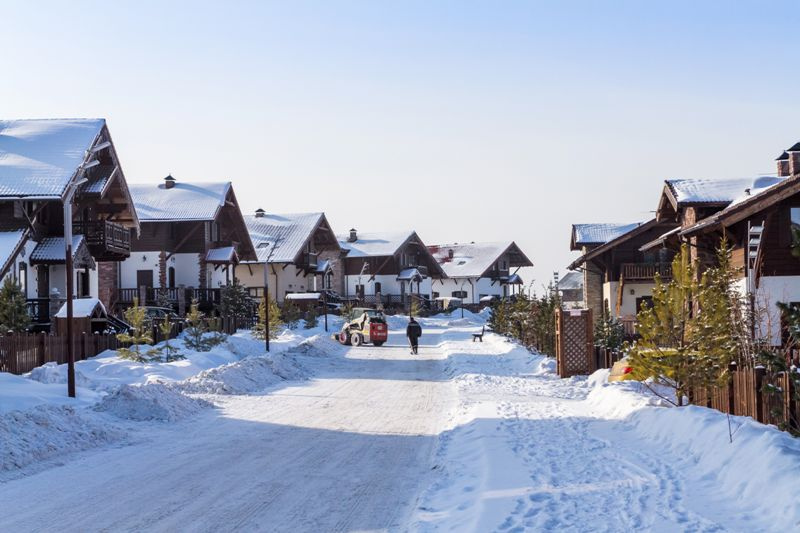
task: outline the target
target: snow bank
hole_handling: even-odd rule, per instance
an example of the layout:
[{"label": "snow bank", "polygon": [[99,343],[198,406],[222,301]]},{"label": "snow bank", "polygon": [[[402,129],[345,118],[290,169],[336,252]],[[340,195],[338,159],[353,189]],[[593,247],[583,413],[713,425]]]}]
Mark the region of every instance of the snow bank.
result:
[{"label": "snow bank", "polygon": [[619,419],[638,435],[680,458],[683,463],[681,467],[701,478],[713,479],[719,492],[717,496],[734,502],[743,512],[764,513],[772,516],[775,530],[787,531],[796,529],[800,523],[800,500],[797,496],[800,485],[796,474],[800,466],[800,440],[774,427],[763,425],[748,417],[730,416],[730,430],[734,433],[731,441],[727,416],[719,411],[697,406],[674,407],[651,392],[640,382],[632,381],[607,383],[608,370],[598,370],[586,382],[591,388],[586,400],[595,415],[602,418]]},{"label": "snow bank", "polygon": [[[22,376],[18,376],[6,373],[0,373],[0,414],[15,411],[21,411],[31,409],[43,404],[54,405],[67,405],[75,407],[94,404],[101,396],[90,390],[81,388],[77,389],[77,398],[71,398],[67,397],[66,376],[63,382],[53,378],[52,373],[43,370],[42,374],[43,378],[42,382],[33,381]],[[78,378],[77,383],[79,387],[85,386],[86,381]]]},{"label": "snow bank", "polygon": [[90,416],[85,411],[69,406],[44,405],[34,410],[24,411],[13,411],[0,415],[0,472],[6,472],[18,469],[36,462],[121,440],[126,436],[126,432],[110,423],[106,419]]},{"label": "snow bank", "polygon": [[159,421],[174,421],[194,415],[204,408],[211,407],[211,403],[204,400],[187,396],[160,383],[152,383],[145,385],[124,385],[104,398],[95,408],[95,410],[108,413],[122,419],[138,421],[152,420]]}]

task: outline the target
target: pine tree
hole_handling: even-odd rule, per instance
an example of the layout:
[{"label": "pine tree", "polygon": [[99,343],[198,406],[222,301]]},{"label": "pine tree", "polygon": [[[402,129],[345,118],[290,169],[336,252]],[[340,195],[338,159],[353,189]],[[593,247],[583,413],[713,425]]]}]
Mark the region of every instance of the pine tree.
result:
[{"label": "pine tree", "polygon": [[11,276],[6,277],[0,290],[0,332],[4,333],[9,332],[22,332],[26,331],[30,324],[30,318],[27,312],[25,295],[18,284],[13,280]]},{"label": "pine tree", "polygon": [[614,317],[611,314],[606,303],[603,315],[596,325],[594,331],[594,345],[611,350],[617,350],[623,345],[625,334],[623,325]]},{"label": "pine tree", "polygon": [[193,350],[202,352],[210,350],[210,348],[204,336],[208,330],[204,318],[204,314],[199,309],[199,303],[197,299],[193,299],[190,306],[190,310],[186,317],[186,322],[189,326],[184,330],[185,336],[184,342],[187,347]]},{"label": "pine tree", "polygon": [[159,326],[159,330],[162,337],[164,338],[163,345],[158,348],[158,351],[164,356],[164,360],[168,362],[184,359],[184,355],[180,353],[179,349],[171,344],[170,341],[172,330],[172,324],[169,318],[164,318]]},{"label": "pine tree", "polygon": [[124,312],[124,316],[127,323],[131,326],[131,330],[121,333],[116,336],[119,341],[130,346],[118,348],[117,353],[121,358],[128,359],[138,362],[146,362],[151,360],[158,355],[158,350],[152,349],[143,352],[140,346],[152,344],[153,340],[150,334],[150,323],[145,309],[138,305],[138,298],[134,298],[133,305]]},{"label": "pine tree", "polygon": [[317,327],[318,323],[318,315],[316,307],[312,306],[306,313],[304,329],[312,329]]},{"label": "pine tree", "polygon": [[281,318],[287,327],[292,330],[297,328],[299,321],[301,317],[301,313],[296,304],[290,299],[286,299],[281,313]]},{"label": "pine tree", "polygon": [[666,284],[657,276],[651,305],[645,308],[638,315],[638,332],[642,337],[632,345],[629,354],[629,360],[635,377],[639,379],[653,378],[655,382],[674,389],[677,405],[682,405],[685,397],[690,399],[694,387],[709,387],[724,382],[732,353],[729,325],[729,301],[720,284],[718,272],[706,272],[698,283],[696,266],[691,263],[687,245],[683,245],[672,264],[672,279]]},{"label": "pine tree", "polygon": [[421,316],[420,315],[420,308],[418,300],[413,296],[409,297],[411,298],[409,309],[410,316],[417,317]]},{"label": "pine tree", "polygon": [[166,308],[172,308],[172,303],[169,298],[168,290],[164,288],[157,289],[157,298],[156,302],[159,307]]},{"label": "pine tree", "polygon": [[253,338],[264,340],[267,329],[269,332],[269,339],[276,339],[280,334],[284,325],[280,316],[281,312],[275,300],[269,299],[269,325],[266,324],[267,308],[266,298],[262,298],[258,310],[258,320],[252,331]]},{"label": "pine tree", "polygon": [[237,323],[243,323],[251,318],[252,306],[252,302],[247,288],[240,284],[238,280],[234,279],[233,283],[222,287],[220,297],[219,312],[221,316],[236,319]]}]

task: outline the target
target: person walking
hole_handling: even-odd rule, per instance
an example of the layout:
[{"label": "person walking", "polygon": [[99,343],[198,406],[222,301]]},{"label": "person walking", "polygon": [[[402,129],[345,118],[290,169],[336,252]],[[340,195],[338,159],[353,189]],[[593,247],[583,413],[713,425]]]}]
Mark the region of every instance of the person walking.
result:
[{"label": "person walking", "polygon": [[420,325],[412,316],[407,327],[406,334],[409,340],[411,347],[411,354],[418,355],[418,339],[422,334],[422,330]]}]

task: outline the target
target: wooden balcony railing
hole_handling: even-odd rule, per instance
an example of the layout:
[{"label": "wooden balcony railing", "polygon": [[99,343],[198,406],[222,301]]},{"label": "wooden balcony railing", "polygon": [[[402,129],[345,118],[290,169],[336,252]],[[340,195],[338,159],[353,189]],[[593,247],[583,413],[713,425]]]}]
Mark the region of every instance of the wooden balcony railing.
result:
[{"label": "wooden balcony railing", "polygon": [[113,259],[118,259],[130,256],[131,246],[130,233],[129,229],[119,224],[113,222],[99,220],[101,221],[80,222],[75,224],[73,232],[83,234],[91,252],[94,257],[100,259],[106,258]]},{"label": "wooden balcony railing", "polygon": [[671,264],[667,263],[625,263],[621,265],[621,272],[622,278],[626,281],[650,281],[655,279],[655,275],[659,274],[662,280],[671,279]]}]

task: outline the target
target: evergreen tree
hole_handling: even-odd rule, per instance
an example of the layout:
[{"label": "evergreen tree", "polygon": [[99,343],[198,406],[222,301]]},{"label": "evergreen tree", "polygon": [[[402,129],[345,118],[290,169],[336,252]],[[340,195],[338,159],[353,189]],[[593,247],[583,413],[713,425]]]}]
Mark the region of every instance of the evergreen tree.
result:
[{"label": "evergreen tree", "polygon": [[672,264],[672,279],[666,284],[657,276],[651,306],[645,307],[638,315],[638,330],[641,338],[630,347],[629,357],[634,377],[639,379],[652,378],[657,383],[674,389],[677,405],[682,405],[685,397],[690,399],[693,387],[708,387],[724,382],[731,355],[731,347],[725,331],[727,327],[728,302],[724,293],[712,279],[717,273],[707,272],[698,283],[696,266],[691,263],[687,245],[683,245]]},{"label": "evergreen tree", "polygon": [[166,288],[161,288],[157,290],[157,300],[156,302],[159,307],[172,309],[172,303],[169,298],[169,294]]},{"label": "evergreen tree", "polygon": [[269,299],[269,325],[266,324],[267,308],[266,298],[262,298],[258,310],[258,320],[252,331],[253,337],[258,339],[265,340],[266,331],[269,330],[269,339],[274,339],[278,337],[284,325],[280,316],[280,311],[275,300]]},{"label": "evergreen tree", "polygon": [[420,307],[418,299],[414,296],[410,296],[409,315],[415,317],[420,317]]},{"label": "evergreen tree", "polygon": [[221,288],[220,302],[218,311],[221,316],[236,319],[237,323],[242,324],[251,318],[252,308],[252,302],[247,288],[240,284],[235,278],[233,283],[225,286]]},{"label": "evergreen tree", "polygon": [[318,323],[318,315],[316,307],[312,306],[307,312],[305,318],[305,326],[304,324],[305,329],[312,329],[317,327]]},{"label": "evergreen tree", "polygon": [[281,315],[281,318],[287,327],[292,330],[296,329],[299,321],[301,317],[301,313],[296,304],[290,299],[285,299]]},{"label": "evergreen tree", "polygon": [[172,331],[172,324],[169,318],[164,318],[159,326],[159,330],[162,337],[164,338],[163,345],[158,348],[158,350],[163,356],[165,361],[169,362],[184,359],[184,355],[180,353],[179,349],[170,343]]},{"label": "evergreen tree", "polygon": [[625,334],[623,325],[617,319],[611,315],[607,305],[606,306],[603,315],[596,325],[594,331],[594,345],[611,350],[617,350],[622,347],[624,340]]},{"label": "evergreen tree", "polygon": [[27,312],[25,296],[19,285],[15,282],[11,276],[7,276],[0,288],[0,332],[4,333],[9,332],[22,332],[26,331],[30,324],[30,318]]},{"label": "evergreen tree", "polygon": [[204,319],[204,315],[199,309],[199,303],[197,299],[193,299],[190,306],[190,310],[186,317],[187,328],[183,331],[185,336],[184,341],[186,346],[193,350],[203,352],[208,351],[210,347],[204,336],[208,330]]},{"label": "evergreen tree", "polygon": [[141,345],[148,345],[154,343],[150,332],[150,323],[145,309],[138,305],[138,298],[134,298],[133,305],[124,312],[124,316],[127,323],[131,326],[131,330],[121,333],[116,336],[119,341],[128,345],[117,350],[118,355],[122,358],[132,360],[138,362],[146,362],[151,360],[158,355],[158,351],[154,349],[150,349],[142,352]]},{"label": "evergreen tree", "polygon": [[346,301],[341,305],[340,313],[343,319],[347,322],[353,319],[353,306],[350,301]]}]

